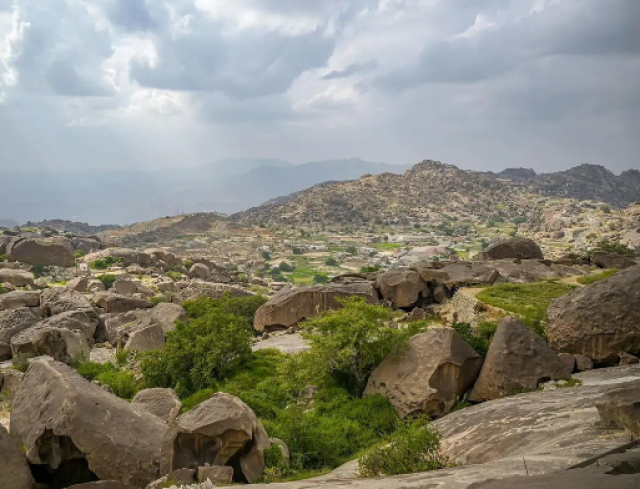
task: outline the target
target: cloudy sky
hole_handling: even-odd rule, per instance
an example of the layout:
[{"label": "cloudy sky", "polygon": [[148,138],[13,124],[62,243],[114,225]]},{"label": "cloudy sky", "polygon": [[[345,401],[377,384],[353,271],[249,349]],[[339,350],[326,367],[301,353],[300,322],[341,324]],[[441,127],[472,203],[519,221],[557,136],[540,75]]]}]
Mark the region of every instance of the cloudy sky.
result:
[{"label": "cloudy sky", "polygon": [[616,171],[640,166],[640,0],[0,0],[0,169],[149,169],[193,166],[229,157],[272,157],[298,162],[358,156],[368,160],[407,164],[428,158],[442,160],[465,168],[498,169],[508,166],[524,166],[551,171],[587,162],[604,165]]}]

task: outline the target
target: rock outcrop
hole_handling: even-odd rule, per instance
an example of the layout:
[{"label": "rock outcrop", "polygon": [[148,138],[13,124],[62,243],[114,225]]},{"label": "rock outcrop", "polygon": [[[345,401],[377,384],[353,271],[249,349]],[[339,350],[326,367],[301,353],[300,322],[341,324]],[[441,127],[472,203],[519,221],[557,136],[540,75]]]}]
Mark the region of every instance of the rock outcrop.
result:
[{"label": "rock outcrop", "polygon": [[409,348],[400,355],[393,355],[384,360],[380,366],[372,373],[365,391],[365,395],[378,393],[388,397],[399,416],[403,418],[415,414],[426,414],[433,417],[440,417],[448,413],[456,402],[457,398],[462,397],[476,379],[482,365],[482,358],[451,328],[431,328],[426,332],[415,336],[410,340]]},{"label": "rock outcrop", "polygon": [[640,352],[640,267],[635,267],[604,280],[577,290],[554,301],[547,310],[548,320],[546,329],[550,344],[556,351],[583,355],[590,358],[598,365],[611,365],[617,363],[620,352],[626,352],[637,356]]},{"label": "rock outcrop", "polygon": [[511,238],[492,244],[481,253],[480,258],[488,260],[513,259],[543,259],[544,255],[536,242],[528,238]]},{"label": "rock outcrop", "polygon": [[8,344],[14,336],[37,323],[41,318],[30,308],[20,308],[1,312],[0,313],[0,342]]},{"label": "rock outcrop", "polygon": [[99,292],[93,295],[93,302],[107,313],[123,313],[134,310],[152,308],[153,304],[145,300],[125,296],[108,292]]},{"label": "rock outcrop", "polygon": [[159,457],[161,449],[161,440],[168,429],[164,422],[144,409],[133,405],[108,393],[97,385],[81,377],[76,371],[65,365],[54,361],[39,360],[32,363],[26,373],[13,402],[11,421],[11,433],[25,450],[28,461],[32,464],[42,466],[51,473],[62,473],[66,470],[75,470],[83,465],[101,480],[114,480],[136,487],[143,487],[150,482],[159,478]]},{"label": "rock outcrop", "polygon": [[378,277],[376,283],[383,298],[391,302],[393,308],[407,308],[415,305],[423,292],[425,292],[425,284],[421,279],[418,273],[412,270],[396,270],[382,273]]},{"label": "rock outcrop", "polygon": [[247,297],[256,295],[243,288],[231,285],[210,283],[194,280],[187,286],[179,290],[172,298],[172,302],[178,304],[188,300],[193,300],[201,297],[220,298],[227,294],[230,297]]},{"label": "rock outcrop", "polygon": [[611,391],[604,395],[596,404],[603,427],[625,429],[629,434],[633,440],[640,440],[640,381],[639,381]]},{"label": "rock outcrop", "polygon": [[239,399],[224,393],[217,393],[212,398],[179,417],[169,429],[163,443],[161,462],[161,471],[164,475],[176,469],[185,468],[196,469],[207,464],[234,467],[233,480],[238,481],[255,482],[261,477],[264,470],[264,450],[270,446],[267,434],[251,409]]},{"label": "rock outcrop", "polygon": [[26,458],[12,439],[4,427],[0,424],[0,487],[3,489],[35,489],[35,482],[31,474]]},{"label": "rock outcrop", "polygon": [[568,370],[566,363],[548,346],[544,340],[532,331],[519,319],[509,316],[501,321],[489,348],[483,367],[471,393],[470,397],[471,401],[482,402],[537,389],[538,385],[547,380],[569,379],[572,373]]},{"label": "rock outcrop", "polygon": [[331,283],[322,285],[306,287],[295,287],[288,289],[284,289],[257,310],[254,321],[254,328],[259,331],[267,331],[275,329],[285,329],[296,324],[305,319],[315,317],[319,313],[327,310],[341,308],[339,300],[352,296],[364,297],[371,305],[379,302],[377,293],[371,282],[364,281],[346,284],[338,283]]},{"label": "rock outcrop", "polygon": [[4,294],[0,295],[0,310],[6,310],[27,307],[40,307],[40,291],[31,291],[17,290]]},{"label": "rock outcrop", "polygon": [[59,362],[69,364],[81,358],[90,359],[90,348],[84,335],[80,332],[74,332],[67,329],[57,328],[47,328],[45,327],[26,330],[12,338],[11,343],[11,351],[14,358],[22,356],[26,358],[41,356],[48,356]]},{"label": "rock outcrop", "polygon": [[7,246],[6,252],[10,259],[33,265],[53,266],[64,267],[73,267],[75,264],[75,259],[72,251],[73,247],[69,241],[63,238],[54,240],[48,240],[25,238],[16,238],[10,242]]},{"label": "rock outcrop", "polygon": [[591,263],[601,268],[608,269],[620,269],[620,270],[636,266],[638,263],[634,260],[625,256],[619,255],[618,254],[600,251],[595,251],[591,254],[590,259]]},{"label": "rock outcrop", "polygon": [[34,275],[30,272],[24,270],[16,269],[4,268],[0,268],[0,283],[7,283],[17,287],[35,286],[34,278]]},{"label": "rock outcrop", "polygon": [[139,391],[132,401],[132,405],[139,405],[145,408],[147,411],[163,420],[168,424],[172,423],[179,416],[182,409],[182,403],[172,389],[154,388]]},{"label": "rock outcrop", "polygon": [[56,287],[45,290],[41,296],[41,308],[44,316],[53,316],[64,312],[80,310],[92,310],[92,306],[88,299],[82,294],[71,289],[60,287]]}]

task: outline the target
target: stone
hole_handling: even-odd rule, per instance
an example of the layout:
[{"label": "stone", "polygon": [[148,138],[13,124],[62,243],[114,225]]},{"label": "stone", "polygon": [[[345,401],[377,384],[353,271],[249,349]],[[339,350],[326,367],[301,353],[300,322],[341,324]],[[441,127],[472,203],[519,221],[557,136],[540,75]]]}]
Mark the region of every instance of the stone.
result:
[{"label": "stone", "polygon": [[34,278],[34,275],[30,272],[24,270],[4,268],[0,268],[0,283],[7,283],[17,287],[35,286]]},{"label": "stone", "polygon": [[137,293],[138,289],[137,285],[132,281],[128,279],[119,279],[114,282],[111,291],[112,293],[119,294],[125,296],[131,296],[136,293]]},{"label": "stone", "polygon": [[6,310],[27,307],[40,307],[40,291],[29,291],[17,290],[4,294],[0,295],[0,310]]},{"label": "stone", "polygon": [[93,302],[107,313],[122,313],[139,309],[151,308],[154,306],[150,302],[143,300],[126,297],[125,296],[108,292],[100,292],[93,295]]},{"label": "stone", "polygon": [[636,355],[640,355],[640,267],[634,267],[601,281],[574,291],[552,302],[547,311],[548,320],[546,330],[550,345],[555,351],[583,355],[592,359],[596,365],[612,365],[617,363],[621,351]]},{"label": "stone", "polygon": [[0,343],[0,362],[3,362],[11,359],[11,349],[10,344],[6,343]]},{"label": "stone", "polygon": [[406,320],[410,322],[416,322],[423,321],[427,319],[427,315],[425,310],[422,308],[414,308],[407,316]]},{"label": "stone", "polygon": [[281,450],[282,457],[287,465],[290,461],[291,456],[289,448],[283,440],[276,438],[270,438],[269,440],[272,446],[277,445]]},{"label": "stone", "polygon": [[102,244],[100,240],[95,237],[91,237],[77,236],[71,238],[70,241],[73,247],[74,251],[80,251],[86,254],[99,250]]},{"label": "stone", "polygon": [[89,279],[87,291],[85,292],[92,294],[98,292],[104,292],[106,291],[106,287],[104,285],[100,280],[96,279]]},{"label": "stone", "polygon": [[183,307],[176,304],[162,303],[150,309],[142,309],[119,314],[111,314],[103,318],[104,327],[104,331],[101,331],[100,338],[116,346],[124,346],[134,332],[145,329],[152,326],[158,326],[164,334],[175,329],[177,321],[187,322],[187,314]]},{"label": "stone", "polygon": [[625,352],[621,352],[619,355],[620,359],[620,365],[629,365],[636,364],[640,362],[639,358],[635,356]]},{"label": "stone", "polygon": [[140,265],[138,264],[134,264],[129,266],[126,269],[127,273],[131,275],[136,275],[136,276],[145,274],[147,270]]},{"label": "stone", "polygon": [[379,302],[377,293],[371,282],[357,282],[348,284],[334,283],[314,286],[300,287],[294,287],[288,290],[284,289],[257,310],[254,320],[254,328],[260,332],[277,329],[286,329],[297,324],[302,320],[315,317],[318,313],[332,309],[337,309],[342,306],[338,300],[353,296],[364,297],[368,303],[375,304]]},{"label": "stone", "polygon": [[213,466],[198,467],[198,481],[202,483],[209,481],[217,485],[219,484],[226,485],[231,484],[233,479],[234,471],[233,467],[213,465]]},{"label": "stone", "polygon": [[591,254],[590,259],[591,263],[603,269],[617,269],[621,270],[636,266],[638,263],[632,259],[618,254],[600,251],[595,251]]},{"label": "stone", "polygon": [[37,323],[41,318],[33,312],[33,309],[29,308],[19,308],[0,312],[0,342],[5,343],[9,343],[14,336]]},{"label": "stone", "polygon": [[160,325],[156,324],[131,331],[130,332],[128,339],[123,348],[141,352],[146,352],[163,348],[166,342],[165,335]]},{"label": "stone", "polygon": [[151,483],[145,489],[165,489],[169,487],[168,482],[176,485],[179,487],[182,485],[193,485],[196,481],[197,470],[193,469],[178,469]]},{"label": "stone", "polygon": [[428,262],[415,264],[413,267],[419,274],[422,280],[427,283],[432,285],[439,284],[445,285],[448,289],[452,289],[462,287],[472,287],[482,285],[492,285],[500,278],[500,274],[496,268],[483,263],[472,263],[460,262],[447,264],[439,268],[435,268],[436,264]]},{"label": "stone", "polygon": [[232,298],[239,297],[247,297],[254,296],[255,294],[240,287],[224,284],[216,284],[194,280],[186,284],[180,283],[177,284],[180,289],[172,298],[172,302],[176,304],[181,304],[188,300],[194,300],[201,297],[220,298],[226,295]]},{"label": "stone", "polygon": [[126,248],[107,248],[109,249],[102,250],[86,255],[83,259],[85,263],[92,263],[99,260],[103,260],[108,257],[111,257],[118,260],[118,264],[127,267],[136,263],[145,266],[149,266],[151,263],[151,257],[145,253],[139,252],[135,250]]},{"label": "stone", "polygon": [[29,466],[25,457],[7,431],[1,424],[0,426],[0,487],[3,489],[35,489],[35,482],[31,474]]},{"label": "stone", "polygon": [[292,354],[298,353],[310,350],[310,347],[306,340],[298,333],[293,333],[295,334],[276,335],[269,337],[258,342],[252,347],[253,351],[257,351],[265,349],[277,349],[283,353]]},{"label": "stone", "polygon": [[68,282],[65,287],[67,288],[83,294],[87,292],[89,285],[89,277],[76,277]]},{"label": "stone", "polygon": [[522,392],[531,391],[537,389],[538,385],[548,380],[558,380],[570,378],[571,374],[567,372],[566,365],[542,338],[529,329],[522,321],[514,317],[507,317],[500,322],[490,346],[482,369],[470,395],[470,400],[477,402],[492,400]]},{"label": "stone", "polygon": [[161,294],[162,293],[173,293],[177,292],[178,289],[174,281],[170,280],[172,281],[164,281],[156,283],[155,286]]},{"label": "stone", "polygon": [[442,304],[448,300],[450,296],[450,292],[448,288],[444,285],[440,284],[436,284],[433,288],[432,293],[433,301],[437,304]]},{"label": "stone", "polygon": [[78,331],[82,332],[85,338],[89,341],[94,339],[98,323],[99,323],[99,318],[94,309],[79,309],[61,313],[41,321],[28,329],[56,328],[65,329],[72,331]]},{"label": "stone", "polygon": [[640,450],[636,448],[623,453],[617,453],[608,455],[597,461],[594,465],[606,468],[606,473],[614,475],[629,474],[640,474]]},{"label": "stone", "polygon": [[144,250],[145,254],[150,256],[152,266],[157,266],[157,262],[164,262],[168,268],[173,269],[182,266],[182,259],[178,257],[173,253],[167,250],[159,248],[152,248]]},{"label": "stone", "polygon": [[24,377],[24,373],[14,369],[12,367],[4,369],[0,372],[3,378],[2,391],[2,396],[10,401],[14,398],[22,382]]},{"label": "stone", "polygon": [[122,482],[116,481],[97,481],[95,482],[90,482],[82,484],[75,485],[68,488],[69,489],[133,489],[131,486],[123,484]]},{"label": "stone", "polygon": [[579,355],[574,355],[576,367],[577,372],[583,372],[591,370],[594,368],[594,364],[592,360],[586,356],[578,354]]},{"label": "stone", "polygon": [[33,265],[68,267],[73,267],[75,264],[75,259],[72,252],[73,248],[64,237],[62,242],[58,240],[54,241],[28,238],[17,238],[8,244],[6,252],[10,259]]},{"label": "stone", "polygon": [[640,440],[640,381],[637,381],[611,391],[604,395],[596,404],[600,417],[602,427],[609,428],[617,428],[624,429],[630,435],[632,440]]},{"label": "stone", "polygon": [[224,393],[216,393],[208,400],[200,404],[192,410],[180,416],[170,427],[163,441],[161,461],[161,473],[168,473],[179,468],[197,469],[207,463],[211,465],[225,465],[237,459],[233,466],[240,468],[234,475],[234,480],[254,483],[260,479],[264,470],[264,450],[270,446],[266,432],[251,409],[239,399]]},{"label": "stone", "polygon": [[467,489],[545,489],[549,488],[568,489],[634,489],[640,486],[640,475],[614,475],[605,474],[600,470],[592,468],[570,470],[547,474],[506,478],[501,480],[491,480],[479,483],[471,484]]},{"label": "stone", "polygon": [[54,474],[64,470],[69,460],[85,460],[89,469],[101,480],[112,480],[136,487],[143,487],[150,482],[159,478],[159,458],[162,440],[168,428],[164,422],[141,407],[133,405],[108,393],[97,385],[83,378],[73,369],[61,363],[48,360],[37,360],[30,365],[14,399],[11,418],[11,432],[20,445],[24,447],[28,461]]},{"label": "stone", "polygon": [[69,365],[81,358],[90,359],[90,348],[84,335],[80,332],[74,332],[67,329],[55,328],[37,328],[33,330],[27,330],[13,337],[11,341],[11,349],[13,358],[29,358],[41,356],[49,356],[55,360]]},{"label": "stone", "polygon": [[182,403],[172,389],[154,388],[138,391],[131,404],[143,406],[147,411],[163,420],[168,424],[172,423],[180,415],[182,408]]},{"label": "stone", "polygon": [[576,369],[576,361],[575,356],[570,354],[564,353],[559,353],[558,356],[565,366],[566,372],[568,372],[570,376]]},{"label": "stone", "polygon": [[191,268],[188,274],[190,278],[202,280],[207,282],[211,281],[211,271],[206,265],[199,263],[195,263]]},{"label": "stone", "polygon": [[450,412],[459,397],[463,396],[476,379],[482,366],[482,358],[451,328],[431,328],[426,332],[412,337],[409,343],[409,348],[398,356],[394,354],[384,360],[374,371],[370,377],[364,395],[381,394],[388,398],[399,416],[403,418],[416,414],[425,414],[432,417],[440,417]]},{"label": "stone", "polygon": [[60,287],[55,287],[44,291],[41,296],[40,305],[44,316],[53,316],[65,312],[79,310],[93,310],[92,306],[88,299],[82,294],[71,289]]},{"label": "stone", "polygon": [[407,308],[415,305],[418,300],[425,290],[425,285],[417,272],[410,270],[400,269],[382,273],[378,277],[376,283],[384,299],[391,301],[393,308]]},{"label": "stone", "polygon": [[543,259],[544,255],[536,242],[528,238],[511,238],[494,243],[484,250],[480,255],[481,259],[489,260],[512,259]]}]

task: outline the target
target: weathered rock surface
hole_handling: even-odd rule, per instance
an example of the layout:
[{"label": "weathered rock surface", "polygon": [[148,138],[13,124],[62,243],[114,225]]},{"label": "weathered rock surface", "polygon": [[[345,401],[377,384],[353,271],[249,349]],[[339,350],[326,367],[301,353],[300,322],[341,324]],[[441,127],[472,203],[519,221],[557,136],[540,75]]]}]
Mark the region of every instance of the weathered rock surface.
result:
[{"label": "weathered rock surface", "polygon": [[68,288],[58,287],[45,290],[42,294],[40,302],[43,315],[48,316],[53,316],[64,312],[80,310],[92,310],[92,305],[86,297],[80,293]]},{"label": "weathered rock surface", "polygon": [[35,482],[31,474],[26,458],[12,439],[6,429],[0,424],[0,487],[3,489],[35,489]]},{"label": "weathered rock surface", "polygon": [[291,354],[299,353],[305,351],[309,351],[310,347],[306,340],[298,333],[292,334],[277,334],[272,336],[267,339],[255,343],[253,347],[253,351],[257,351],[265,349],[276,349],[284,353]]},{"label": "weathered rock surface", "polygon": [[581,288],[554,301],[547,310],[548,320],[546,329],[550,344],[556,351],[583,355],[592,359],[596,364],[609,365],[616,363],[620,352],[626,352],[636,355],[640,354],[640,267],[635,267],[597,283]]},{"label": "weathered rock surface", "polygon": [[132,405],[139,405],[143,407],[149,412],[169,424],[174,421],[179,415],[182,409],[182,403],[172,389],[153,388],[143,390],[138,393],[132,401]]},{"label": "weathered rock surface", "polygon": [[128,338],[123,348],[142,352],[146,352],[162,348],[166,342],[165,335],[160,325],[156,324],[129,331]]},{"label": "weathered rock surface", "polygon": [[0,342],[5,343],[10,343],[11,339],[17,334],[27,329],[37,323],[41,318],[33,312],[33,310],[29,308],[20,308],[1,312],[0,313]]},{"label": "weathered rock surface", "polygon": [[197,470],[193,469],[180,469],[170,473],[155,481],[149,484],[145,489],[167,489],[169,481],[179,487],[182,485],[193,485],[196,481]]},{"label": "weathered rock surface", "polygon": [[108,393],[98,386],[81,377],[71,368],[58,362],[39,360],[31,364],[14,399],[11,420],[11,433],[25,449],[27,458],[31,464],[43,465],[51,471],[64,471],[72,460],[80,461],[85,460],[90,470],[101,480],[114,480],[137,487],[142,487],[159,477],[159,457],[162,439],[168,427],[158,418],[140,407],[134,406]]},{"label": "weathered rock surface", "polygon": [[200,263],[195,263],[189,271],[189,277],[193,279],[197,279],[202,280],[207,282],[211,280],[211,272],[209,268],[205,265]]},{"label": "weathered rock surface", "polygon": [[34,281],[34,275],[30,272],[24,271],[24,270],[4,268],[0,268],[0,283],[7,283],[12,285],[16,287],[25,287],[30,285],[33,286],[35,282]]},{"label": "weathered rock surface", "polygon": [[234,297],[247,297],[256,295],[240,287],[230,285],[209,283],[200,281],[191,281],[188,286],[179,290],[172,298],[172,302],[178,304],[188,300],[193,300],[201,297],[220,298],[226,294],[233,298]]},{"label": "weathered rock surface", "polygon": [[121,482],[117,481],[96,481],[72,486],[67,489],[133,489],[132,487]]},{"label": "weathered rock surface", "polygon": [[391,302],[394,308],[406,308],[410,307],[416,303],[421,295],[425,290],[425,285],[418,273],[412,270],[395,270],[380,274],[377,279],[377,285],[383,298]]},{"label": "weathered rock surface", "polygon": [[132,280],[126,279],[119,279],[114,282],[112,289],[112,293],[118,294],[126,296],[131,296],[138,292],[138,288],[136,284]]},{"label": "weathered rock surface", "polygon": [[104,250],[85,255],[84,260],[85,263],[92,263],[99,260],[103,260],[108,257],[111,257],[118,260],[121,265],[126,267],[136,263],[145,266],[149,266],[151,263],[151,257],[145,253],[139,252],[135,250],[126,248],[109,248]]},{"label": "weathered rock surface", "polygon": [[216,465],[212,466],[198,467],[198,481],[202,483],[210,481],[216,485],[228,485],[232,483],[234,470],[229,466],[219,466]]},{"label": "weathered rock surface", "polygon": [[590,259],[591,263],[601,268],[608,269],[620,269],[620,270],[636,266],[638,263],[633,259],[613,253],[598,251],[596,251],[591,254]]},{"label": "weathered rock surface", "polygon": [[18,290],[0,295],[0,310],[6,310],[27,307],[40,307],[40,291],[28,291]]},{"label": "weathered rock surface", "polygon": [[499,481],[493,480],[472,484],[469,489],[542,489],[552,488],[571,489],[634,489],[640,485],[640,474],[628,475],[610,475],[598,468],[587,468],[585,469],[561,471],[550,474],[532,476],[522,476],[504,479]]},{"label": "weathered rock surface", "polygon": [[640,440],[640,380],[611,391],[604,395],[596,404],[601,420],[603,427],[625,429],[630,435],[633,440]]},{"label": "weathered rock surface", "polygon": [[567,372],[566,365],[546,343],[543,339],[530,330],[523,322],[516,318],[508,317],[501,320],[489,349],[483,367],[471,393],[470,399],[478,402],[491,400],[525,391],[536,390],[539,384],[546,380],[555,380],[571,378],[571,372]]},{"label": "weathered rock surface", "polygon": [[151,309],[142,309],[115,315],[107,315],[104,320],[104,340],[109,342],[115,346],[124,346],[135,332],[147,329],[154,326],[159,328],[163,338],[166,333],[175,329],[175,325],[176,321],[187,321],[187,316],[186,311],[180,306],[176,304],[162,303]]},{"label": "weathered rock surface", "polygon": [[74,361],[81,358],[90,359],[90,348],[83,333],[60,328],[37,328],[27,330],[13,337],[11,341],[11,351],[14,358],[21,356],[27,357],[48,356],[59,362],[70,364]]},{"label": "weathered rock surface", "polygon": [[389,398],[399,416],[403,418],[413,414],[423,413],[432,416],[440,417],[449,412],[456,402],[473,384],[479,373],[482,365],[482,358],[451,328],[430,328],[427,332],[415,336],[411,339],[409,348],[399,356],[393,355],[384,360],[371,376],[364,395],[379,393]]},{"label": "weathered rock surface", "polygon": [[254,324],[255,329],[259,331],[266,331],[274,329],[285,329],[296,324],[304,319],[315,317],[320,312],[332,309],[337,309],[342,306],[338,300],[352,296],[364,297],[370,304],[378,304],[378,296],[371,282],[356,282],[351,284],[331,283],[317,286],[305,287],[294,287],[290,289],[281,291],[268,302],[259,308],[255,315]]},{"label": "weathered rock surface", "polygon": [[251,409],[239,399],[224,393],[217,393],[210,399],[202,403],[191,411],[180,416],[169,429],[163,443],[161,462],[161,472],[165,474],[180,468],[196,469],[206,464],[215,465],[231,465],[234,470],[233,479],[239,481],[256,482],[262,475],[264,468],[264,450],[270,446],[267,434]]},{"label": "weathered rock surface", "polygon": [[153,304],[145,300],[128,297],[122,295],[106,292],[100,292],[93,295],[93,300],[96,305],[104,310],[108,313],[122,313],[139,309],[144,309],[153,307]]},{"label": "weathered rock surface", "polygon": [[18,261],[32,265],[71,267],[75,266],[75,259],[72,252],[73,246],[64,238],[59,238],[54,241],[48,240],[26,238],[16,238],[9,243],[7,247],[6,252],[12,260]]},{"label": "weathered rock surface", "polygon": [[425,262],[414,265],[413,267],[419,274],[424,282],[433,284],[436,283],[444,285],[450,289],[465,286],[492,285],[500,278],[500,274],[496,268],[482,263],[469,263],[463,262],[446,264],[444,267],[434,263]]},{"label": "weathered rock surface", "polygon": [[512,259],[544,259],[543,253],[536,242],[528,238],[512,238],[506,240],[500,241],[491,245],[481,253],[481,258],[489,260]]}]

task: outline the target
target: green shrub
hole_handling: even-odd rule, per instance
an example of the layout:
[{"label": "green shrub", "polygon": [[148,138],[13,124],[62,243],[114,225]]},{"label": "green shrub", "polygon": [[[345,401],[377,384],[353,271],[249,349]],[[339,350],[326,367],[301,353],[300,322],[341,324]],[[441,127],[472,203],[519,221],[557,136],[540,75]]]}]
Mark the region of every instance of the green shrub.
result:
[{"label": "green shrub", "polygon": [[161,303],[171,303],[172,301],[172,294],[167,292],[166,293],[152,297],[148,300],[154,305],[157,305]]},{"label": "green shrub", "polygon": [[323,274],[318,274],[313,276],[313,283],[319,284],[323,284],[329,282],[329,278],[327,275]]},{"label": "green shrub", "polygon": [[601,251],[605,252],[612,253],[624,256],[632,257],[636,256],[636,251],[620,243],[605,240],[600,242],[596,248],[596,251]]},{"label": "green shrub", "polygon": [[4,285],[0,284],[0,294],[2,294],[6,292],[6,289],[2,286]]},{"label": "green shrub", "polygon": [[477,295],[478,299],[486,303],[517,315],[534,331],[541,336],[545,337],[544,326],[546,319],[546,311],[552,301],[574,290],[577,286],[553,282],[544,281],[530,284],[501,284],[486,288]]},{"label": "green shrub", "polygon": [[620,271],[617,269],[610,269],[603,272],[596,274],[580,277],[577,280],[577,282],[583,285],[590,285],[597,282],[604,280],[618,273]]},{"label": "green shrub", "polygon": [[297,247],[293,247],[292,250],[293,254],[296,255],[300,255],[304,254],[304,252],[301,248]]},{"label": "green shrub", "polygon": [[365,266],[361,268],[360,273],[365,274],[370,273],[374,273],[379,271],[380,269],[379,267],[375,266]]},{"label": "green shrub", "polygon": [[182,305],[185,309],[189,318],[194,319],[201,318],[214,311],[219,311],[226,314],[231,314],[243,318],[252,323],[257,310],[269,300],[261,295],[246,297],[233,298],[226,294],[221,298],[216,299],[204,297],[184,302]]},{"label": "green shrub", "polygon": [[8,260],[8,255],[6,254],[0,254],[0,262],[3,262]]},{"label": "green shrub", "polygon": [[76,250],[73,254],[74,258],[79,259],[85,256],[87,254],[83,251],[81,250]]},{"label": "green shrub", "polygon": [[271,260],[271,254],[269,252],[265,251],[263,251],[262,254],[263,259],[267,261]]},{"label": "green shrub", "polygon": [[80,361],[75,366],[79,374],[89,380],[95,380],[101,384],[110,387],[115,395],[123,399],[131,400],[141,388],[141,385],[137,382],[134,374],[128,371],[119,369],[111,363],[102,364],[85,361]]},{"label": "green shrub", "polygon": [[486,357],[490,343],[491,342],[486,339],[479,336],[468,323],[455,323],[452,327],[465,342],[477,353],[483,358],[487,358]]},{"label": "green shrub", "polygon": [[183,262],[184,267],[188,269],[189,269],[193,266],[194,262],[192,259],[185,259]]},{"label": "green shrub", "polygon": [[177,282],[181,280],[183,276],[182,273],[175,271],[170,271],[166,273],[167,276],[175,282]]},{"label": "green shrub", "polygon": [[359,476],[366,478],[414,473],[440,469],[446,466],[445,459],[439,454],[440,442],[440,437],[429,425],[428,420],[423,418],[408,421],[392,436],[389,442],[385,442],[359,459]]},{"label": "green shrub", "polygon": [[112,274],[103,274],[105,275],[98,276],[97,279],[104,285],[107,290],[111,288],[117,279],[117,276],[116,276]]},{"label": "green shrub", "polygon": [[121,257],[115,257],[107,256],[107,257],[95,261],[91,263],[91,268],[98,270],[104,270],[108,269],[113,266],[123,263],[124,259]]},{"label": "green shrub", "polygon": [[147,387],[172,387],[183,398],[200,390],[211,386],[228,375],[251,356],[251,339],[253,335],[251,325],[246,318],[223,312],[221,308],[210,308],[203,316],[191,319],[188,324],[178,322],[175,330],[168,333],[164,349],[146,353],[142,360],[142,370]]},{"label": "green shrub", "polygon": [[290,264],[286,262],[281,262],[278,268],[281,272],[290,273],[294,271],[294,268]]},{"label": "green shrub", "polygon": [[326,266],[334,267],[338,266],[338,262],[337,262],[336,258],[331,256],[326,259],[324,263],[325,263]]},{"label": "green shrub", "polygon": [[355,246],[349,246],[346,248],[346,252],[353,255],[357,253],[357,250]]},{"label": "green shrub", "polygon": [[49,270],[49,268],[45,266],[38,264],[36,264],[32,266],[31,271],[36,279],[37,278],[38,278],[46,276]]},{"label": "green shrub", "polygon": [[387,356],[401,351],[408,343],[408,339],[424,327],[424,323],[411,323],[407,329],[396,329],[389,327],[396,314],[391,310],[382,306],[368,304],[364,298],[353,297],[339,300],[343,306],[340,310],[327,311],[302,324],[302,336],[310,342],[312,351],[318,358],[317,366],[321,370],[318,374],[332,377],[342,386],[358,396],[363,392],[370,374]]}]

